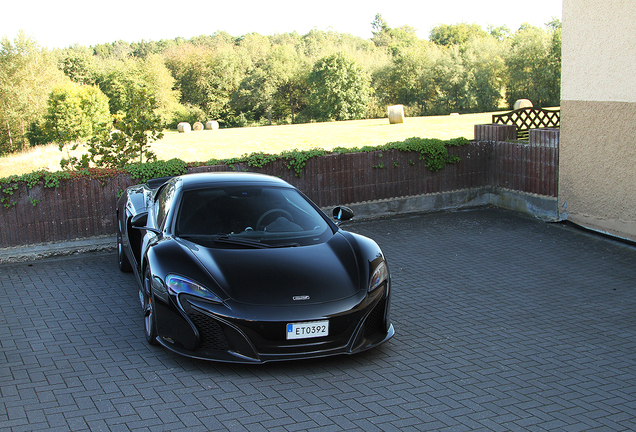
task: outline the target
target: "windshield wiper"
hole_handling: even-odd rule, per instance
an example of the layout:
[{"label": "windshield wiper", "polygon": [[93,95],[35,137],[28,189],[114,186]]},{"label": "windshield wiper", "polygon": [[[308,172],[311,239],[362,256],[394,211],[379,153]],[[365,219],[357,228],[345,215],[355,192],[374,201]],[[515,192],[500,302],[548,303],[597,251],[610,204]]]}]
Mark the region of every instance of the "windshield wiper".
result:
[{"label": "windshield wiper", "polygon": [[261,248],[263,249],[268,248],[295,247],[300,245],[297,243],[291,243],[269,244],[263,243],[259,240],[233,237],[228,234],[219,234],[215,235],[182,235],[181,237],[185,239],[200,238],[212,240],[216,243],[220,243],[244,246],[248,247]]}]

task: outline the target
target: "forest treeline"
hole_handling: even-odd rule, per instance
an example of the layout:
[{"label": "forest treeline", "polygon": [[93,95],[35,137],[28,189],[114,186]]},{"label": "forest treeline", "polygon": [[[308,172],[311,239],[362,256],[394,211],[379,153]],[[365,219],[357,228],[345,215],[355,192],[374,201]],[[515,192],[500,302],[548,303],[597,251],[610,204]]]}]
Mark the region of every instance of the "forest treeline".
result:
[{"label": "forest treeline", "polygon": [[561,22],[555,18],[543,28],[525,25],[513,32],[505,26],[484,28],[475,24],[440,25],[432,29],[428,39],[418,39],[415,29],[407,25],[392,29],[379,13],[371,24],[373,37],[366,39],[332,31],[313,30],[306,34],[288,33],[265,36],[254,33],[236,37],[223,32],[191,38],[128,43],[121,41],[88,47],[78,45],[51,51],[40,47],[36,41],[21,32],[12,41],[4,37],[0,47],[0,155],[44,143],[89,140],[100,124],[112,122],[125,111],[139,86],[151,96],[154,108],[166,127],[175,127],[178,122],[217,120],[224,127],[385,117],[388,105],[403,104],[408,116],[495,111],[511,107],[517,99],[528,98],[537,106],[557,106],[560,102],[561,49]]}]

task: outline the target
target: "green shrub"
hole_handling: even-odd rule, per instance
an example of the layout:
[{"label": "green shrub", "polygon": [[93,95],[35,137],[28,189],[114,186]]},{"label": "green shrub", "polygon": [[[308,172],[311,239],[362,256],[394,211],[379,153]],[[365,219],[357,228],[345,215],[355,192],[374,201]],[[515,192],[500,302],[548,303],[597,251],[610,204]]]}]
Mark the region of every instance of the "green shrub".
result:
[{"label": "green shrub", "polygon": [[160,160],[146,163],[137,163],[125,166],[125,170],[131,177],[131,178],[143,183],[152,178],[165,177],[180,175],[187,173],[187,165],[185,161],[175,158],[168,161],[164,161]]},{"label": "green shrub", "polygon": [[402,141],[388,143],[381,147],[384,149],[396,149],[402,151],[412,151],[420,153],[420,160],[424,160],[427,167],[434,172],[438,171],[446,166],[445,165],[459,162],[459,156],[451,156],[448,154],[447,147],[452,146],[466,145],[469,141],[464,138],[458,138],[445,141],[438,139],[432,139],[413,137]]},{"label": "green shrub", "polygon": [[[408,152],[420,152],[420,158],[431,171],[435,172],[440,170],[448,164],[459,162],[459,157],[448,155],[447,147],[466,145],[470,141],[462,137],[445,141],[438,139],[432,139],[413,137],[402,141],[392,142],[379,146],[365,146],[358,148],[335,147],[331,153],[342,154],[360,152],[369,152],[391,149]],[[293,171],[298,178],[301,174],[308,159],[321,156],[330,153],[323,149],[313,149],[304,151],[296,150],[285,151],[278,155],[266,154],[259,152],[244,155],[240,157],[222,160],[214,159],[207,161],[208,165],[226,164],[235,170],[234,164],[245,163],[252,167],[262,167],[271,162],[278,160],[283,160],[286,167]],[[383,163],[375,167],[385,167]]]}]

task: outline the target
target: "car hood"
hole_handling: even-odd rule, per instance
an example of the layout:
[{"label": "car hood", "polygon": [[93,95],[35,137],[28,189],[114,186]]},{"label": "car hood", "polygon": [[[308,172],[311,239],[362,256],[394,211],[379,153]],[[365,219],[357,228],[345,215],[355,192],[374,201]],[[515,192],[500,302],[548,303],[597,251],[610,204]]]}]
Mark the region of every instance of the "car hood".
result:
[{"label": "car hood", "polygon": [[336,233],[329,241],[318,245],[264,249],[230,249],[208,248],[198,245],[189,247],[192,252],[209,272],[212,277],[229,298],[237,302],[252,304],[277,306],[321,303],[339,300],[353,296],[361,290],[359,263],[351,246],[341,233]]}]

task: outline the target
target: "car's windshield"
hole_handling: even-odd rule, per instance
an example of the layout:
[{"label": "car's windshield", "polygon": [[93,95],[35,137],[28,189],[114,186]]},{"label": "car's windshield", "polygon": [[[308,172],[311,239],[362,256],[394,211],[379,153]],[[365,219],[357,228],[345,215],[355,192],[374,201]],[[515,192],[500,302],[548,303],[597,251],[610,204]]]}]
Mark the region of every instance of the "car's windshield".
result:
[{"label": "car's windshield", "polygon": [[[317,244],[326,241],[333,233],[331,227],[306,199],[294,189],[256,186],[231,186],[184,191],[176,221],[176,235],[207,246],[214,245],[214,239],[221,235],[224,241],[215,247],[223,247],[231,243],[228,239],[247,239],[270,244],[285,243],[301,245]],[[236,243],[242,245],[247,242]]]}]

